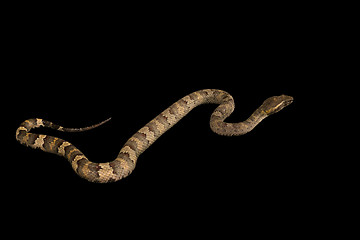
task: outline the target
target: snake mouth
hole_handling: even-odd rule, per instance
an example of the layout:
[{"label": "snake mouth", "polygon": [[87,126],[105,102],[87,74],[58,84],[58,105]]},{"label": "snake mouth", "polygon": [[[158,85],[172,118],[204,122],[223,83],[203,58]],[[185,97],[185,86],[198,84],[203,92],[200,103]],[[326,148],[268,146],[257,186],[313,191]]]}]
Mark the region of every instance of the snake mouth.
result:
[{"label": "snake mouth", "polygon": [[289,97],[288,95],[289,99],[285,101],[285,106],[287,106],[291,104],[292,102],[293,104],[294,98],[290,96]]},{"label": "snake mouth", "polygon": [[284,95],[284,99],[283,106],[285,107],[291,104],[294,100],[294,98],[290,96]]}]

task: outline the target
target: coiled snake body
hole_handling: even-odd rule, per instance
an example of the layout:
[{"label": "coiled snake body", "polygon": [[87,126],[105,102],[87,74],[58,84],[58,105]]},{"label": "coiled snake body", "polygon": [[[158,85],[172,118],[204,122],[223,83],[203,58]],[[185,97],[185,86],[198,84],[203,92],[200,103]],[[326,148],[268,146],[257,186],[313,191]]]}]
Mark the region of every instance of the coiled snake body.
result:
[{"label": "coiled snake body", "polygon": [[71,143],[59,138],[42,134],[30,133],[31,128],[46,127],[66,132],[77,132],[89,130],[99,126],[111,119],[108,119],[98,124],[89,127],[81,128],[65,128],[48,121],[39,118],[29,119],[20,124],[16,132],[16,138],[20,143],[33,148],[38,148],[46,152],[53,153],[65,157],[70,163],[73,169],[78,175],[87,180],[93,182],[105,183],[117,181],[127,176],[134,170],[138,157],[153,143],[163,134],[194,108],[199,105],[207,103],[219,104],[210,117],[210,128],[217,134],[229,136],[235,136],[244,134],[250,131],[265,118],[271,114],[279,111],[288,105],[293,101],[292,97],[284,95],[268,98],[247,120],[237,123],[228,123],[223,121],[234,111],[234,101],[232,96],[225,91],[214,89],[206,89],[194,92],[182,98],[173,104],[135,133],[124,145],[120,151],[116,159],[110,162],[100,163],[91,162],[84,154]]}]

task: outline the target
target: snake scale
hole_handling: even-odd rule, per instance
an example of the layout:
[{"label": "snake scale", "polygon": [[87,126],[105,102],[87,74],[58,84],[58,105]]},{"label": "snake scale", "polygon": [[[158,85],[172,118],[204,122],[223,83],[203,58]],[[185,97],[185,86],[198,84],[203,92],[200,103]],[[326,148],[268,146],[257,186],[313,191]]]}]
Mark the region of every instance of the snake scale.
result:
[{"label": "snake scale", "polygon": [[281,110],[294,100],[291,96],[283,95],[271,97],[265,100],[261,106],[245,121],[237,123],[228,123],[223,121],[234,111],[234,101],[232,96],[228,93],[224,91],[215,89],[204,89],[192,93],[182,98],[173,104],[161,113],[139,130],[124,144],[115,160],[109,162],[101,163],[91,162],[82,152],[69,142],[59,138],[47,135],[31,133],[30,129],[41,127],[46,127],[65,132],[79,132],[89,130],[99,126],[110,120],[108,119],[92,126],[81,128],[65,128],[43,119],[35,118],[26,120],[20,124],[16,131],[16,138],[20,143],[35,149],[40,149],[46,152],[53,153],[65,157],[70,163],[74,171],[81,177],[92,182],[105,183],[117,181],[127,176],[134,170],[138,157],[158,139],[162,135],[197,106],[208,103],[219,104],[210,117],[210,128],[219,135],[232,136],[242,135],[250,131],[266,117]]}]

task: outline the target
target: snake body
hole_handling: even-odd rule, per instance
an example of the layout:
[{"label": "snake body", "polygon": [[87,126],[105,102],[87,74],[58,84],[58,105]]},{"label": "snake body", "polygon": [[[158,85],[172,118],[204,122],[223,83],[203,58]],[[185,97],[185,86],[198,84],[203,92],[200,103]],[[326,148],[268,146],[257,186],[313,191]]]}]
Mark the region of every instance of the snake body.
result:
[{"label": "snake body", "polygon": [[232,136],[242,135],[250,131],[265,118],[271,114],[279,111],[293,101],[292,97],[284,95],[268,98],[247,120],[237,123],[228,123],[223,121],[234,111],[234,101],[232,96],[228,93],[224,91],[215,89],[204,89],[192,93],[182,98],[173,104],[161,113],[139,130],[124,144],[115,160],[109,162],[101,163],[91,162],[82,152],[69,142],[59,138],[47,135],[31,133],[30,129],[41,127],[46,127],[65,132],[79,132],[89,130],[99,126],[111,119],[108,119],[98,124],[83,128],[65,128],[49,121],[38,118],[29,119],[22,122],[16,131],[16,138],[20,143],[35,149],[40,149],[43,151],[56,154],[65,157],[70,163],[74,171],[81,177],[89,181],[94,182],[104,183],[117,181],[127,176],[134,170],[138,157],[158,139],[162,135],[197,106],[208,103],[219,104],[210,117],[210,128],[219,135]]}]

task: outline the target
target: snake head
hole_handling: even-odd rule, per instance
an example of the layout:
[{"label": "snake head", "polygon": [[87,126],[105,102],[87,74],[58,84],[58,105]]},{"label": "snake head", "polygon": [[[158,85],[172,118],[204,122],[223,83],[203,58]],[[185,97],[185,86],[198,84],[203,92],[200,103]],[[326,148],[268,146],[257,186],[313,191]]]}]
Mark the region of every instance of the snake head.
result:
[{"label": "snake head", "polygon": [[293,97],[285,95],[279,95],[281,96],[276,96],[270,97],[264,101],[260,108],[263,111],[268,115],[270,115],[278,112],[284,108],[289,105],[293,102]]}]

